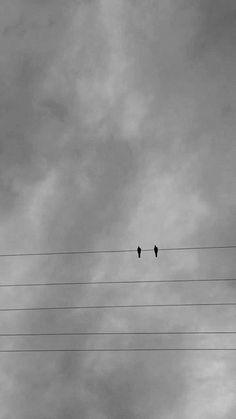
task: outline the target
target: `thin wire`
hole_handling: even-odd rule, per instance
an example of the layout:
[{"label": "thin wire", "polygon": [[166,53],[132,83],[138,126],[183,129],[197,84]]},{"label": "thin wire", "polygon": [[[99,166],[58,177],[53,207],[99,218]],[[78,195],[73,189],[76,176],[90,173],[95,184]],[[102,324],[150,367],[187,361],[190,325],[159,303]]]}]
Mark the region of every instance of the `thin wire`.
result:
[{"label": "thin wire", "polygon": [[[41,256],[64,255],[93,254],[118,253],[124,253],[137,252],[137,249],[120,249],[116,250],[96,250],[74,251],[57,251],[47,252],[15,253],[8,253],[0,254],[0,257],[13,257],[36,256]],[[200,250],[223,249],[232,249],[236,248],[236,245],[226,245],[224,246],[206,246],[184,247],[161,248],[159,248],[158,251],[174,251],[195,250]],[[148,248],[146,249],[142,249],[142,252],[153,252],[153,248]]]},{"label": "thin wire", "polygon": [[29,353],[49,352],[152,352],[167,352],[172,351],[170,352],[177,351],[236,351],[236,348],[93,348],[91,349],[15,349],[7,350],[9,349],[1,350],[0,349],[0,353]]},{"label": "thin wire", "polygon": [[208,279],[181,279],[159,280],[143,280],[121,281],[107,281],[85,282],[87,281],[79,282],[66,282],[44,283],[34,283],[4,284],[0,284],[0,288],[17,287],[29,287],[52,286],[64,286],[87,285],[99,285],[122,284],[129,284],[160,283],[173,283],[196,282],[219,282],[232,281],[236,281],[236,278],[212,278]]},{"label": "thin wire", "polygon": [[236,334],[236,331],[188,331],[164,332],[159,332],[66,332],[44,333],[0,333],[0,337],[19,337],[52,336],[96,336],[117,335],[212,335],[223,334],[221,335],[228,334]]},{"label": "thin wire", "polygon": [[222,302],[218,303],[186,303],[164,304],[146,304],[124,305],[107,305],[85,306],[66,306],[44,307],[35,307],[13,308],[0,308],[0,312],[19,311],[40,311],[45,310],[43,311],[54,310],[69,310],[92,309],[109,309],[132,308],[144,308],[167,307],[181,307],[204,306],[236,306],[236,302]]}]

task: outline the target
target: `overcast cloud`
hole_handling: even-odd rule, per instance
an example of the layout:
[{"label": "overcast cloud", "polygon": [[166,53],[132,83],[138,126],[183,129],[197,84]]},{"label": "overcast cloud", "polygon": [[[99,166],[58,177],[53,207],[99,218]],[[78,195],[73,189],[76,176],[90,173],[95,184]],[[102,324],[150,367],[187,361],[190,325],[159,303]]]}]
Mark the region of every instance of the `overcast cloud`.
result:
[{"label": "overcast cloud", "polygon": [[[161,247],[235,244],[235,221],[236,39],[236,0],[0,0],[0,249],[1,253],[67,250],[110,249],[152,247],[154,243]],[[234,352],[87,353],[0,354],[1,386],[0,419],[133,419],[235,419],[236,362]],[[0,259],[1,283],[77,281],[225,278],[235,278],[235,250],[231,251],[160,253],[157,261],[152,253],[145,253],[139,261],[135,253],[122,254]],[[26,332],[235,330],[235,311],[234,307],[182,308],[0,313],[0,333]],[[236,291],[233,282],[217,283],[158,284],[30,288],[1,288],[0,307],[22,307],[33,306],[236,301]],[[102,337],[1,337],[0,349],[39,348],[151,347],[236,347],[236,338],[229,336],[162,337],[124,336]]]}]

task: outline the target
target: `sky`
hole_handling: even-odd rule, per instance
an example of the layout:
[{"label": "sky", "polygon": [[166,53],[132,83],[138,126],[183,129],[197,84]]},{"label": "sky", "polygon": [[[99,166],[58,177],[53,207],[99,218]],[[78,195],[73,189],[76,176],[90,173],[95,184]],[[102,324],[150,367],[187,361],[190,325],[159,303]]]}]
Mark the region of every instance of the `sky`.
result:
[{"label": "sky", "polygon": [[[151,248],[155,243],[160,247],[223,245],[235,244],[236,200],[235,188],[236,32],[236,4],[233,0],[2,0],[0,4],[0,253],[82,250]],[[185,352],[53,353],[16,353],[0,354],[0,419],[134,419],[231,419],[235,418],[236,360],[234,352]],[[235,250],[212,251],[160,252],[157,260],[152,253],[143,253],[140,261],[135,253],[13,258],[0,258],[1,283],[152,280],[222,278],[235,278]],[[0,312],[0,333],[52,333],[58,332],[235,330],[235,307],[193,307],[189,308],[161,308],[35,312]],[[140,284],[13,288],[0,288],[0,307],[175,303],[236,301],[236,291],[233,281],[212,283]],[[236,347],[236,336],[126,336],[38,337],[1,337],[0,349],[39,348]]]}]

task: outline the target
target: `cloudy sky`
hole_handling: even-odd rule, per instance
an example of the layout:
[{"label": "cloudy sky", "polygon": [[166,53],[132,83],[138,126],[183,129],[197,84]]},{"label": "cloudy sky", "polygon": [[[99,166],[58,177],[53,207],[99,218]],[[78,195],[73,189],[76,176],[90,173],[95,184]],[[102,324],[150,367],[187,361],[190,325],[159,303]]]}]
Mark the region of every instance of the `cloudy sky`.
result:
[{"label": "cloudy sky", "polygon": [[[113,249],[152,247],[154,243],[161,247],[235,244],[235,195],[236,25],[236,1],[230,0],[0,0],[0,249],[2,253],[66,250]],[[235,352],[54,353],[0,354],[1,386],[0,419],[144,419],[231,419],[235,418],[236,362]],[[235,278],[235,251],[161,252],[157,261],[152,253],[145,253],[139,261],[135,253],[75,256],[16,258],[2,258],[0,262],[1,283],[97,281],[218,278]],[[182,308],[35,312],[1,312],[0,333],[125,331],[235,330],[235,307]],[[21,307],[65,305],[137,304],[236,301],[236,291],[233,282],[195,283],[16,288],[1,288],[0,307]],[[228,336],[201,336],[23,337],[1,337],[0,349],[38,348],[185,347],[236,347],[236,337]]]}]

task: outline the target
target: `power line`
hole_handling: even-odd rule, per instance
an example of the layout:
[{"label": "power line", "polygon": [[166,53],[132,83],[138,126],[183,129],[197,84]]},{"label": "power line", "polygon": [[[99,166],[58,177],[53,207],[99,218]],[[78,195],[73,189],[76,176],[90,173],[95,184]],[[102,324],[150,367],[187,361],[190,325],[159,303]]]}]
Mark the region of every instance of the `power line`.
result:
[{"label": "power line", "polygon": [[[14,257],[37,256],[42,256],[65,255],[74,255],[91,254],[95,254],[118,253],[128,253],[135,252],[136,254],[137,249],[119,249],[115,250],[95,250],[73,251],[62,251],[40,252],[31,252],[26,253],[22,252],[18,253],[8,253],[0,254],[0,257]],[[236,245],[225,245],[223,246],[205,246],[183,247],[161,248],[159,248],[159,251],[175,251],[196,250],[202,250],[225,249],[235,249]],[[142,252],[153,252],[153,248],[148,248],[146,249],[142,249]]]},{"label": "power line", "polygon": [[38,353],[43,352],[47,353],[54,352],[72,352],[70,353],[77,352],[161,352],[194,351],[236,351],[236,348],[90,348],[84,349],[10,349],[0,350],[0,353]]},{"label": "power line", "polygon": [[118,335],[130,335],[128,336],[137,335],[223,335],[230,334],[228,335],[236,334],[236,331],[174,331],[170,332],[158,331],[152,332],[66,332],[44,333],[0,333],[0,337],[24,337],[47,336],[95,336]]},{"label": "power line", "polygon": [[19,311],[37,311],[60,310],[69,310],[92,309],[109,309],[132,308],[155,308],[160,307],[158,308],[165,307],[182,307],[205,306],[236,306],[236,302],[221,302],[217,303],[185,303],[163,304],[146,304],[124,305],[104,305],[82,306],[66,306],[44,307],[35,307],[13,308],[0,308],[0,312]]},{"label": "power line", "polygon": [[84,281],[80,282],[60,282],[38,283],[21,283],[9,284],[3,283],[5,284],[0,284],[0,288],[17,287],[30,287],[53,286],[64,286],[87,285],[99,285],[122,284],[130,284],[161,283],[173,283],[196,282],[219,282],[232,281],[236,281],[236,278],[212,278],[208,279],[181,279],[159,280],[142,280],[120,281],[102,281],[88,282]]}]

